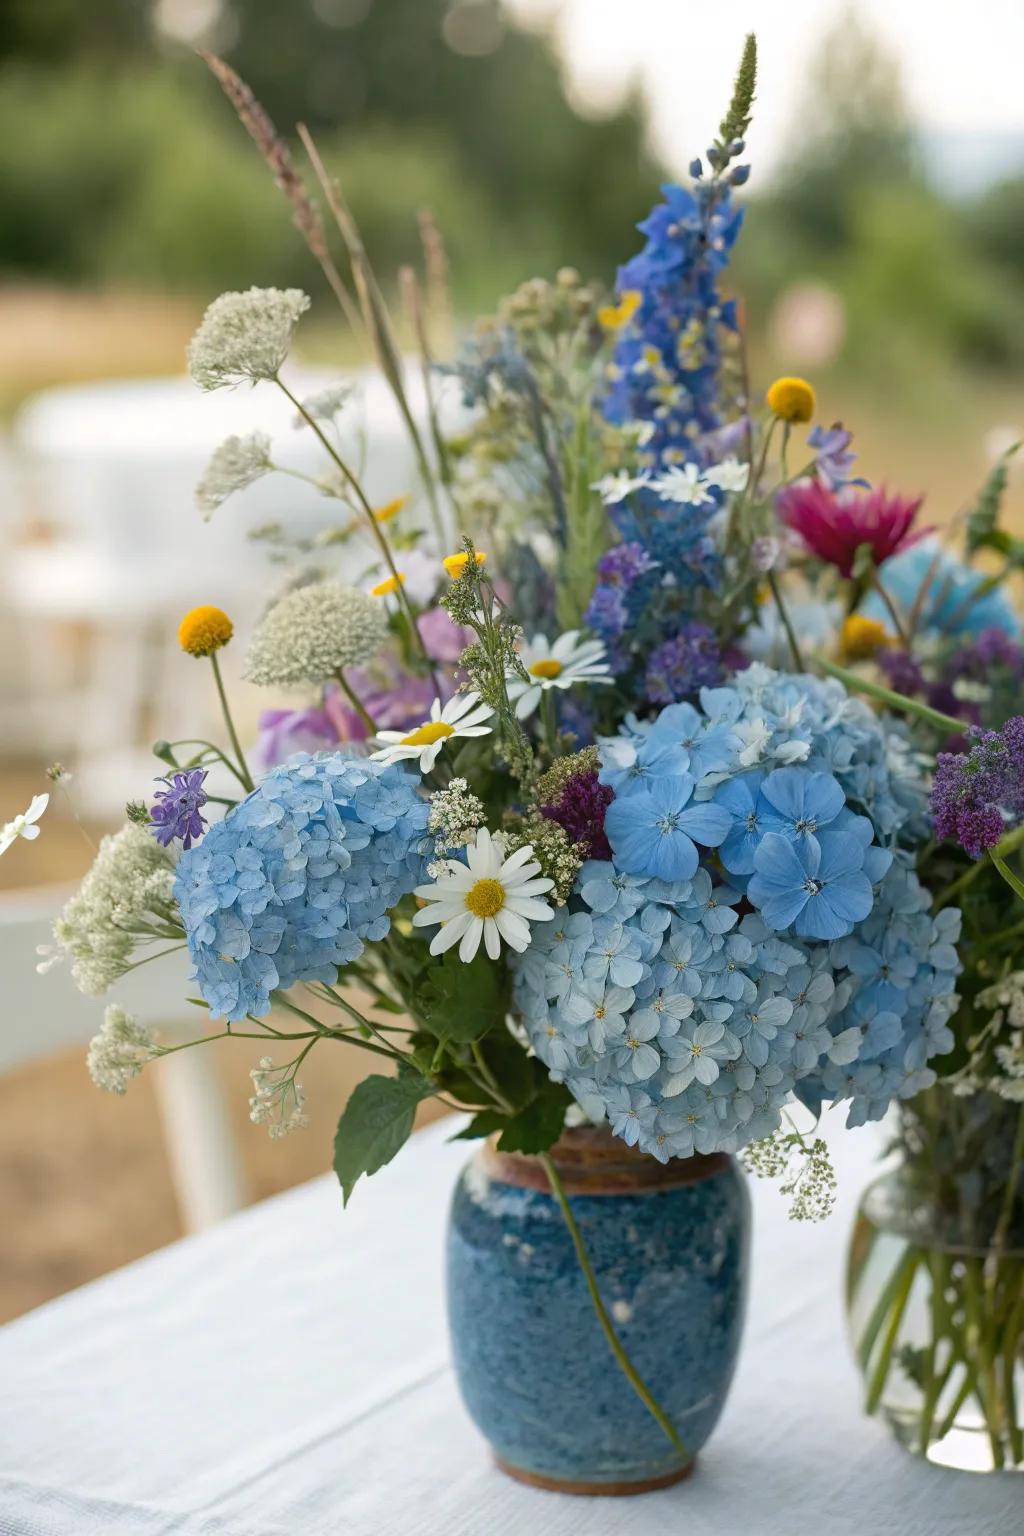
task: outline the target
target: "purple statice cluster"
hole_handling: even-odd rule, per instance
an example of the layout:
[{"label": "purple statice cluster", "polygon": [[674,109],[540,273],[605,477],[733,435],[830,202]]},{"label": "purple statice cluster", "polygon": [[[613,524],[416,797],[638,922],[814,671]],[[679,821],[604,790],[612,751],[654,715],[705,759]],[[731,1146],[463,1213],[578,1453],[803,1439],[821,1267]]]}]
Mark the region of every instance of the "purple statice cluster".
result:
[{"label": "purple statice cluster", "polygon": [[648,700],[658,704],[671,704],[696,695],[704,687],[715,688],[722,682],[725,674],[722,655],[714,633],[708,626],[696,621],[691,621],[684,624],[675,636],[659,645],[651,652],[646,669],[645,689]]},{"label": "purple statice cluster", "polygon": [[575,847],[585,847],[589,856],[598,859],[610,859],[611,852],[605,831],[605,814],[614,797],[612,789],[599,780],[599,766],[592,748],[571,759],[561,760],[571,765],[569,771],[557,774],[557,781],[548,785],[542,780],[539,787],[538,807],[543,817],[561,826]]},{"label": "purple statice cluster", "polygon": [[607,1118],[614,1132],[660,1159],[737,1148],[776,1130],[787,1102],[848,1101],[851,1125],[880,1117],[893,1099],[910,1097],[935,1079],[928,1059],[952,1048],[948,1020],[956,1006],[958,911],[933,912],[908,850],[921,836],[926,794],[908,745],[835,682],[775,672],[755,664],[726,687],[703,689],[699,708],[679,703],[600,742],[600,781],[614,792],[603,821],[611,857],[583,865],[563,916],[540,929],[516,968],[516,1002],[533,1049],[593,1119]]},{"label": "purple statice cluster", "polygon": [[311,757],[302,753],[269,774],[252,794],[231,809],[178,863],[174,888],[199,989],[213,1016],[235,1021],[269,1013],[272,992],[300,981],[336,982],[338,970],[361,955],[365,942],[380,940],[390,931],[389,910],[424,878],[428,802],[417,792],[418,778],[404,769],[338,753]]},{"label": "purple statice cluster", "polygon": [[664,199],[638,227],[646,237],[644,248],[617,271],[617,293],[641,296],[636,311],[623,330],[609,368],[609,388],[604,404],[605,415],[614,423],[645,424],[649,434],[644,450],[650,467],[657,470],[699,458],[699,439],[721,427],[720,378],[723,330],[736,330],[736,302],[722,298],[718,284],[740,230],[743,214],[732,202],[732,189],[747,179],[746,166],[705,178],[700,160],[691,165],[691,187],[669,184],[662,188]]},{"label": "purple statice cluster", "polygon": [[968,737],[970,748],[964,753],[939,753],[932,791],[931,804],[935,837],[959,843],[972,859],[978,859],[1024,818],[1024,717],[1017,716],[1007,720],[1000,731],[971,730]]},{"label": "purple statice cluster", "polygon": [[205,769],[196,768],[177,772],[157,780],[166,787],[155,792],[153,805],[150,809],[150,826],[160,846],[167,847],[174,841],[179,840],[187,851],[203,834],[206,828],[206,821],[201,812],[209,799],[203,787],[208,773]]}]

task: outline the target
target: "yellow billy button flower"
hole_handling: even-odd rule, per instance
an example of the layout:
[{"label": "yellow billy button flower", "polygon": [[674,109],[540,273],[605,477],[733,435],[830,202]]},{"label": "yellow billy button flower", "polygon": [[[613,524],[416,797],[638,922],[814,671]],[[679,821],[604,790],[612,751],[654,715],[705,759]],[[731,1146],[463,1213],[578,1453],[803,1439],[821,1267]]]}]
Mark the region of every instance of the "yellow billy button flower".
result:
[{"label": "yellow billy button flower", "polygon": [[775,380],[768,389],[766,398],[769,408],[776,417],[789,424],[808,423],[815,413],[816,399],[813,387],[804,378],[785,376]]},{"label": "yellow billy button flower", "polygon": [[404,586],[406,579],[404,572],[399,572],[385,578],[370,589],[372,596],[379,597],[389,595],[396,592],[399,586]]},{"label": "yellow billy button flower", "polygon": [[233,623],[222,610],[214,606],[204,605],[190,610],[181,620],[178,630],[178,639],[182,650],[196,657],[210,656],[229,642],[233,634]]},{"label": "yellow billy button flower", "polygon": [[503,944],[520,953],[531,944],[531,923],[552,920],[555,911],[541,898],[553,889],[553,880],[543,875],[529,843],[506,857],[504,839],[483,827],[465,851],[465,863],[460,858],[443,861],[432,884],[417,887],[414,894],[425,903],[413,916],[413,926],[438,926],[430,947],[431,954],[440,954],[457,944],[460,961],[471,962],[483,941],[488,957],[497,961]]},{"label": "yellow billy button flower", "polygon": [[[453,580],[457,580],[462,574],[466,567],[469,557],[467,552],[460,552],[444,557],[442,562],[449,577]],[[478,551],[475,555],[475,562],[478,566],[483,564],[487,558],[486,553]]]},{"label": "yellow billy button flower", "polygon": [[597,313],[598,322],[606,329],[612,331],[620,329],[629,322],[642,303],[642,294],[636,290],[626,290],[620,297],[618,304],[600,307]]},{"label": "yellow billy button flower", "polygon": [[393,499],[382,506],[374,510],[373,515],[376,522],[382,524],[389,522],[404,508],[408,501],[408,495],[403,495]]},{"label": "yellow billy button flower", "polygon": [[890,644],[891,638],[883,623],[875,619],[858,614],[852,614],[844,620],[840,640],[841,657],[846,661],[857,661],[868,660]]}]

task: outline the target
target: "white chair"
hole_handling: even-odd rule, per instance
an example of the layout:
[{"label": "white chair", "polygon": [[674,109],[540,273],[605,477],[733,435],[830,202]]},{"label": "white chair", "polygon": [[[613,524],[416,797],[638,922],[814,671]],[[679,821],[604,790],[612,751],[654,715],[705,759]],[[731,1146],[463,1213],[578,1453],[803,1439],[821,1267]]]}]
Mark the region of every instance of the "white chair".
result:
[{"label": "white chair", "polygon": [[[0,895],[0,975],[3,979],[3,1002],[0,1014],[0,1073],[71,1045],[83,1046],[99,1028],[106,1001],[116,1001],[146,1025],[158,1028],[162,1036],[193,1036],[201,1030],[205,1015],[185,1001],[191,990],[184,950],[129,974],[103,1001],[86,998],[75,988],[67,965],[56,966],[43,977],[36,972],[38,945],[52,942],[52,923],[70,893],[63,888]],[[176,1053],[161,1060],[151,1075],[158,1099],[170,1169],[183,1224],[188,1231],[197,1231],[220,1220],[245,1204],[244,1181],[207,1050],[201,1048]]]}]

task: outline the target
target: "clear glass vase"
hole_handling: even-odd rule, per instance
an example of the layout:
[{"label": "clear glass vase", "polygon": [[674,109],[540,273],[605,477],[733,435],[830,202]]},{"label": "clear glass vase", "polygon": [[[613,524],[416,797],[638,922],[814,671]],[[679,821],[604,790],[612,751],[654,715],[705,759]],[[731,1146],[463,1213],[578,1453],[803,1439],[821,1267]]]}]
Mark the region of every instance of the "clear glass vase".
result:
[{"label": "clear glass vase", "polygon": [[1018,1231],[1000,1230],[989,1243],[977,1244],[971,1210],[952,1220],[922,1198],[920,1187],[904,1167],[875,1181],[862,1198],[851,1242],[847,1273],[847,1315],[852,1342],[866,1386],[866,1411],[884,1417],[901,1445],[937,1464],[967,1471],[1024,1470],[1024,1248]]}]

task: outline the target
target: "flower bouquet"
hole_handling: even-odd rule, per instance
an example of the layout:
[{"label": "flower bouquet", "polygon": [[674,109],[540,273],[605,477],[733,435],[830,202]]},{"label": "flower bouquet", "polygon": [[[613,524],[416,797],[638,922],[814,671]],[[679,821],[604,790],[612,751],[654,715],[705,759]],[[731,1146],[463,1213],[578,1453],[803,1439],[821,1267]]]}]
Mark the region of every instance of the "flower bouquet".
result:
[{"label": "flower bouquet", "polygon": [[[1004,907],[1024,891],[1014,867],[1021,805],[1019,723],[975,738],[978,725],[1001,719],[1024,670],[1018,623],[1001,590],[1022,552],[997,526],[998,473],[967,524],[968,554],[991,548],[1002,563],[983,576],[921,537],[919,505],[856,478],[847,430],[818,424],[809,383],[785,377],[751,396],[738,311],[720,285],[743,218],[736,201],[756,73],[751,37],[716,141],[640,226],[643,242],[608,293],[569,270],[527,283],[482,321],[452,364],[436,364],[431,327],[445,267],[439,233],[426,224],[427,287],[406,271],[401,286],[422,366],[425,409],[412,408],[392,320],[344,199],[303,130],[304,144],[348,263],[336,266],[319,209],[262,109],[226,64],[209,61],[270,166],[332,290],[372,343],[409,434],[421,481],[407,499],[374,506],[348,446],[351,385],[305,397],[289,383],[288,352],[309,298],[294,289],[224,294],[211,305],[188,351],[191,376],[205,391],[250,382],[283,392],[324,459],[317,485],[337,514],[313,540],[274,525],[257,533],[289,570],[247,641],[246,676],[275,695],[254,750],[242,748],[218,665],[234,626],[220,609],[197,607],[180,624],[181,649],[211,667],[225,722],[222,742],[158,742],[162,786],[104,846],[55,933],[84,991],[99,996],[130,968],[187,944],[206,1025],[189,1042],[161,1043],[113,1004],[88,1054],[95,1082],[116,1092],[163,1053],[237,1037],[253,1043],[251,1116],[279,1137],[307,1123],[301,1077],[325,1047],[371,1054],[380,1070],[357,1085],[339,1120],[333,1161],[345,1197],[398,1153],[426,1099],[466,1113],[459,1136],[486,1142],[456,1190],[448,1255],[453,1347],[465,1400],[509,1471],[552,1486],[608,1491],[657,1485],[684,1476],[721,1410],[738,1347],[745,1289],[747,1197],[732,1155],[781,1178],[801,1219],[827,1211],[835,1183],[817,1120],[832,1105],[855,1127],[900,1104],[924,1202],[999,1185],[998,1277],[945,1248],[940,1328],[912,1357],[935,1424],[952,1394],[980,1402],[1006,1459],[1021,1457],[1012,1381],[1021,1345],[1019,1129],[963,1174],[923,1140],[932,1095],[996,1090],[1003,1110],[1022,1094],[1021,989],[1006,947],[1024,928]],[[260,476],[294,472],[256,432],[218,448],[197,492],[207,515]],[[895,1369],[907,1286],[931,1273],[928,1225],[873,1312],[870,1331]]]}]

